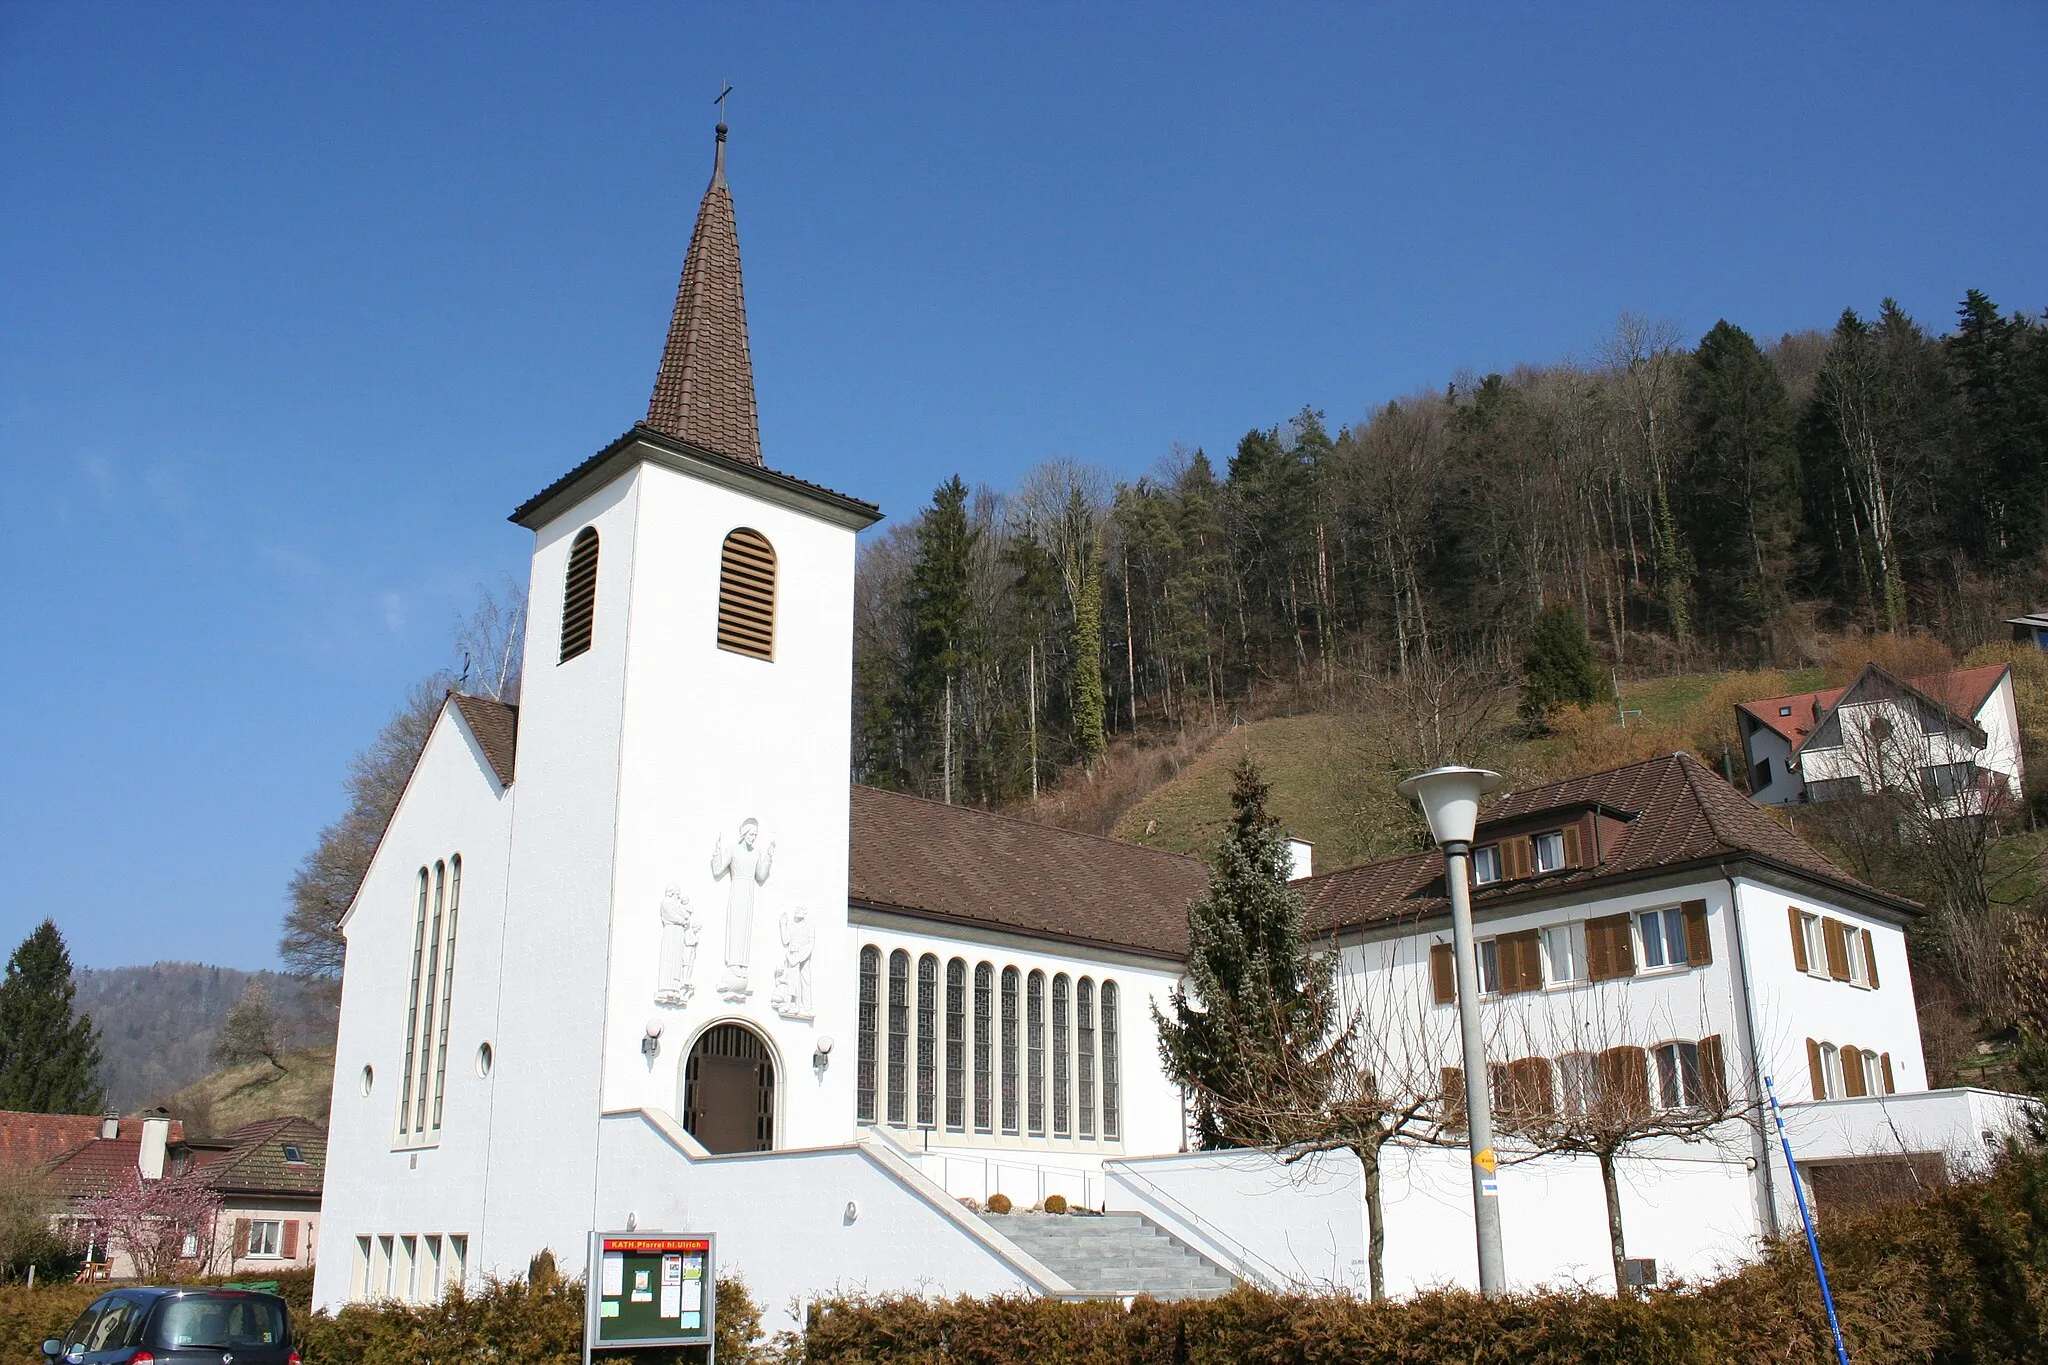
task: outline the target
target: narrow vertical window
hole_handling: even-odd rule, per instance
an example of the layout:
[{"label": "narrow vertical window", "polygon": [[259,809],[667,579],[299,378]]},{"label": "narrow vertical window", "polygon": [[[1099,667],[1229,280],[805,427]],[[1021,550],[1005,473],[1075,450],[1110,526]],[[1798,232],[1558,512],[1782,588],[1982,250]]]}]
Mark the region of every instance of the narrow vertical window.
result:
[{"label": "narrow vertical window", "polygon": [[924,954],[918,965],[917,1038],[917,1127],[928,1128],[936,1126],[936,1028],[938,977],[938,960],[934,954]]},{"label": "narrow vertical window", "polygon": [[1091,1140],[1095,1135],[1096,1035],[1094,1021],[1094,984],[1091,978],[1084,976],[1078,980],[1076,991],[1077,1070],[1078,1090],[1078,1137]]},{"label": "narrow vertical window", "polygon": [[966,1045],[966,965],[963,959],[953,958],[948,963],[946,973],[946,1058],[945,1125],[949,1130],[964,1131],[966,1102],[965,1085]]},{"label": "narrow vertical window", "polygon": [[1008,1134],[1017,1134],[1020,1130],[1019,969],[1013,966],[1004,968],[1001,980],[1001,1004],[1002,1130]]},{"label": "narrow vertical window", "polygon": [[1120,1137],[1120,1108],[1118,1018],[1118,985],[1110,980],[1102,982],[1100,1001],[1100,1028],[1102,1111],[1102,1138],[1115,1141]]},{"label": "narrow vertical window", "polygon": [[909,956],[907,951],[899,949],[891,953],[889,965],[887,1109],[888,1123],[904,1127],[908,1122],[909,979]]},{"label": "narrow vertical window", "polygon": [[877,1066],[879,1046],[879,989],[880,953],[877,947],[868,944],[860,952],[858,974],[858,1019],[856,1073],[857,1101],[857,1122],[873,1125],[878,1119]]},{"label": "narrow vertical window", "polygon": [[1032,1136],[1044,1136],[1046,1132],[1045,1093],[1045,1006],[1046,979],[1043,971],[1033,970],[1027,978],[1026,1048],[1028,1073],[1026,1102],[1028,1130]]},{"label": "narrow vertical window", "polygon": [[974,1127],[977,1132],[988,1133],[993,1129],[993,1112],[992,1001],[994,972],[991,963],[981,962],[975,969],[974,1015]]},{"label": "narrow vertical window", "polygon": [[442,950],[442,975],[439,1034],[437,1044],[432,1113],[432,1128],[437,1134],[442,1126],[452,1003],[452,991],[462,870],[461,857],[457,854],[450,857],[450,879],[446,920]]},{"label": "narrow vertical window", "polygon": [[577,533],[572,543],[565,580],[559,662],[565,662],[589,650],[592,643],[599,554],[599,537],[594,527],[586,527]]},{"label": "narrow vertical window", "polygon": [[396,1128],[401,1137],[408,1132],[418,1037],[421,978],[426,938],[430,890],[430,872],[423,866],[417,874],[417,900],[406,1026],[406,1039]]},{"label": "narrow vertical window", "polygon": [[717,630],[718,648],[762,660],[773,659],[777,562],[771,543],[758,530],[738,527],[727,536],[722,548]]},{"label": "narrow vertical window", "polygon": [[425,1132],[430,1096],[431,1064],[435,1031],[441,940],[446,888],[446,863],[437,861],[434,868],[434,886],[433,905],[427,938],[427,953],[424,974],[424,995],[415,1105],[411,1129],[415,1135]]},{"label": "narrow vertical window", "polygon": [[1071,1137],[1071,1064],[1070,1060],[1071,1026],[1070,1003],[1071,987],[1070,978],[1063,972],[1052,978],[1052,1086],[1053,1136],[1062,1138]]}]

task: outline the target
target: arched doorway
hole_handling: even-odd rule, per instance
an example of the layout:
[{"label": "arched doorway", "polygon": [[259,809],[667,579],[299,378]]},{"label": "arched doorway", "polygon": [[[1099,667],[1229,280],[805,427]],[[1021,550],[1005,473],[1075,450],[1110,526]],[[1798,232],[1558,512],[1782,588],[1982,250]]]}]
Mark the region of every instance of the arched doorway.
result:
[{"label": "arched doorway", "polygon": [[684,1066],[683,1124],[712,1154],[772,1150],[774,1134],[775,1066],[767,1042],[757,1033],[740,1023],[720,1023],[703,1032],[692,1048]]}]

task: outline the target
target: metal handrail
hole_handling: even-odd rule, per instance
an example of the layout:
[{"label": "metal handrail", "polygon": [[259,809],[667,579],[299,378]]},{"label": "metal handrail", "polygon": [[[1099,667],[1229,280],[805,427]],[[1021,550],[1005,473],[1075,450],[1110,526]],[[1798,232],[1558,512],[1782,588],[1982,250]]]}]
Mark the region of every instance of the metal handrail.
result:
[{"label": "metal handrail", "polygon": [[1104,1170],[1105,1182],[1114,1164],[1118,1177],[1143,1187],[1144,1196],[1160,1205],[1174,1217],[1201,1230],[1232,1263],[1232,1268],[1261,1287],[1276,1292],[1283,1290],[1290,1281],[1279,1269],[1226,1232],[1188,1207],[1157,1183],[1122,1163],[1105,1162]]}]

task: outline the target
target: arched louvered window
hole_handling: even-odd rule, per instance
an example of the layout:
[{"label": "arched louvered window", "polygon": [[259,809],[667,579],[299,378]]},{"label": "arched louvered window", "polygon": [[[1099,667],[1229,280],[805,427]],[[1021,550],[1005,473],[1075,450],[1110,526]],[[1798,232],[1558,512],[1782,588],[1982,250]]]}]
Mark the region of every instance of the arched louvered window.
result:
[{"label": "arched louvered window", "polygon": [[564,662],[589,650],[592,642],[599,555],[599,536],[594,527],[586,527],[577,533],[572,544],[565,581],[559,662]]},{"label": "arched louvered window", "polygon": [[733,530],[724,540],[721,563],[717,635],[718,648],[762,660],[773,660],[776,592],[776,555],[770,542],[760,532],[744,527]]},{"label": "arched louvered window", "polygon": [[903,949],[893,951],[889,959],[888,990],[887,1120],[891,1125],[904,1126],[908,1123],[909,1024],[909,954]]},{"label": "arched louvered window", "polygon": [[1046,1133],[1045,1096],[1045,1033],[1046,977],[1043,971],[1033,970],[1026,979],[1026,1037],[1027,1073],[1026,1118],[1029,1135],[1043,1137]]},{"label": "arched louvered window", "polygon": [[923,954],[918,965],[916,1105],[916,1124],[922,1128],[936,1127],[936,1025],[939,963],[935,955]]},{"label": "arched louvered window", "polygon": [[877,1121],[880,990],[880,949],[869,944],[861,949],[858,972],[858,1025],[856,1073],[858,1122],[872,1124]]},{"label": "arched louvered window", "polygon": [[977,1132],[989,1133],[993,1126],[993,1002],[994,972],[992,964],[983,961],[976,966],[974,980],[974,1127]]},{"label": "arched louvered window", "polygon": [[1120,1137],[1119,1014],[1119,993],[1116,981],[1110,980],[1102,982],[1100,989],[1100,1032],[1102,1127],[1102,1139],[1113,1141]]},{"label": "arched louvered window", "polygon": [[966,1069],[966,965],[963,959],[953,958],[948,962],[946,970],[945,1125],[949,1130],[964,1132],[966,1107],[965,1083]]},{"label": "arched louvered window", "polygon": [[1077,983],[1076,995],[1077,1069],[1078,1091],[1078,1137],[1091,1140],[1095,1135],[1096,1034],[1094,1018],[1094,983],[1090,977],[1082,976]]}]

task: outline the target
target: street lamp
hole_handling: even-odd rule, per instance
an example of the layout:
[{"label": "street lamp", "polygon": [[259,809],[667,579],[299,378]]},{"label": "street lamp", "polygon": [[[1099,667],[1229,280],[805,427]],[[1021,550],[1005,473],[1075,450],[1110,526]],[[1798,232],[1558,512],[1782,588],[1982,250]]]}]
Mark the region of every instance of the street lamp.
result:
[{"label": "street lamp", "polygon": [[1448,894],[1452,912],[1457,1003],[1460,1029],[1481,1293],[1492,1298],[1506,1292],[1487,1068],[1478,1003],[1480,993],[1469,886],[1468,863],[1480,798],[1500,788],[1502,779],[1499,773],[1468,767],[1444,765],[1397,782],[1397,791],[1421,805],[1433,839],[1444,851]]}]

